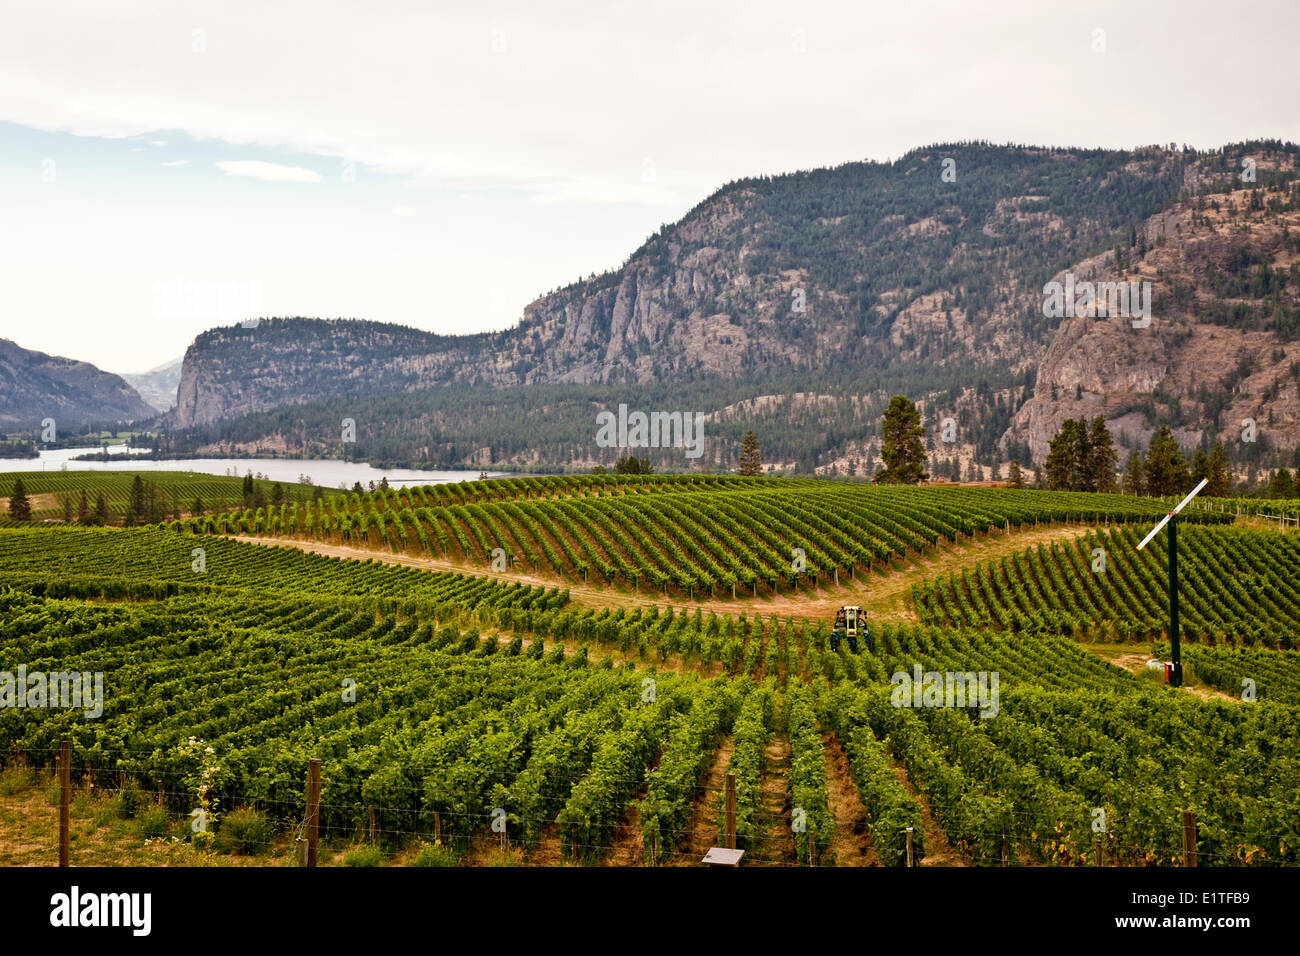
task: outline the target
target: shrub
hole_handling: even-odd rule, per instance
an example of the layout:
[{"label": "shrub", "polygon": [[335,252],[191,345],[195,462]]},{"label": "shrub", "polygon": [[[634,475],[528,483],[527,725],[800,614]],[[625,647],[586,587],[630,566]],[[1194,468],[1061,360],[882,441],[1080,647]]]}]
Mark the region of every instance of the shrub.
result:
[{"label": "shrub", "polygon": [[440,843],[430,844],[426,843],[421,848],[412,865],[419,867],[454,867],[458,863],[455,853]]},{"label": "shrub", "polygon": [[164,837],[169,830],[171,825],[171,819],[164,808],[156,805],[152,805],[136,816],[137,825],[140,835],[146,839]]},{"label": "shrub", "polygon": [[381,865],[383,858],[382,852],[377,847],[365,845],[357,847],[347,852],[344,857],[343,865],[350,867],[372,867]]},{"label": "shrub", "polygon": [[274,832],[271,823],[263,813],[249,808],[238,808],[225,815],[220,821],[215,840],[214,847],[218,852],[249,855],[257,855],[268,851]]}]

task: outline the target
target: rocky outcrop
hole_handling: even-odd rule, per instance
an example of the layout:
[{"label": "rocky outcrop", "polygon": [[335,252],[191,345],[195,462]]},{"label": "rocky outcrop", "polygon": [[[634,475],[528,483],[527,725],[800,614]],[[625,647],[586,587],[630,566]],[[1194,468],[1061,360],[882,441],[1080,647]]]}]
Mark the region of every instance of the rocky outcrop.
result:
[{"label": "rocky outcrop", "polygon": [[1264,275],[1300,277],[1300,210],[1260,206],[1252,211],[1246,190],[1211,202],[1187,200],[1145,223],[1146,253],[1119,270],[1111,253],[1068,270],[1103,281],[1150,282],[1154,289],[1151,325],[1135,329],[1133,317],[1072,318],[1064,320],[1039,365],[1033,397],[1020,408],[1003,441],[1027,441],[1036,462],[1045,459],[1050,441],[1066,418],[1103,416],[1121,448],[1144,447],[1158,424],[1168,423],[1184,446],[1193,447],[1203,439],[1239,442],[1252,431],[1263,448],[1287,450],[1300,446],[1300,346],[1295,329],[1279,328],[1289,315],[1300,321],[1300,290],[1293,281],[1268,281]]}]

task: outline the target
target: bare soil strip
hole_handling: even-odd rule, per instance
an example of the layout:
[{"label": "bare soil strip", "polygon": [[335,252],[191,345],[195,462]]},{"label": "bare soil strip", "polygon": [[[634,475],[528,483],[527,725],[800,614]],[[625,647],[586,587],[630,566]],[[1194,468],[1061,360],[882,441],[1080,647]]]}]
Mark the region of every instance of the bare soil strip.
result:
[{"label": "bare soil strip", "polygon": [[878,569],[852,578],[841,577],[841,586],[733,601],[668,599],[650,592],[628,592],[612,588],[590,587],[555,577],[491,571],[446,560],[347,545],[279,537],[233,536],[241,542],[270,546],[288,546],[310,553],[458,573],[541,586],[567,588],[574,604],[599,608],[662,605],[697,608],[722,614],[756,613],[829,620],[842,604],[859,604],[877,621],[912,622],[918,620],[909,600],[912,586],[936,574],[971,567],[981,561],[1013,554],[1038,544],[1064,543],[1088,533],[1090,526],[1074,524],[1033,527],[1009,532],[998,531],[954,544],[947,542],[921,553],[909,553],[905,567],[895,560],[887,570]]},{"label": "bare soil strip", "polygon": [[823,740],[826,756],[828,797],[834,821],[834,828],[829,856],[823,862],[840,866],[880,866],[880,861],[867,827],[866,812],[852,779],[846,755],[834,734],[825,734]]},{"label": "bare soil strip", "polygon": [[794,863],[796,859],[795,847],[791,825],[791,809],[789,783],[790,765],[790,750],[787,738],[782,734],[775,734],[765,750],[765,766],[761,785],[761,818],[758,822],[760,831],[759,844],[745,855],[761,863]]},{"label": "bare soil strip", "polygon": [[[725,835],[719,831],[717,824],[717,807],[725,788],[725,775],[733,750],[733,737],[729,733],[721,741],[712,764],[706,774],[693,806],[689,825],[688,838],[682,844],[682,852],[676,855],[676,862],[687,865],[698,865],[710,848],[725,845]],[[661,853],[661,861],[665,855]]]},{"label": "bare soil strip", "polygon": [[925,795],[914,787],[908,778],[905,769],[895,762],[893,768],[899,782],[917,802],[921,809],[923,842],[925,855],[920,862],[920,866],[956,866],[963,867],[968,865],[960,853],[952,847],[932,813]]}]

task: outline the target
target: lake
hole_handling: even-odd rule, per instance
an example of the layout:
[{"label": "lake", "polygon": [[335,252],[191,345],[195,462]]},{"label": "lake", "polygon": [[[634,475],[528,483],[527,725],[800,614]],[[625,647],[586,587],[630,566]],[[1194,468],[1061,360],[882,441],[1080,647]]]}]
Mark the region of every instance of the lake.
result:
[{"label": "lake", "polygon": [[[76,456],[97,451],[92,448],[44,450],[37,459],[0,459],[0,472],[56,472],[61,470],[76,471],[114,470],[119,471],[186,471],[222,476],[230,475],[243,476],[250,470],[277,482],[296,483],[301,474],[309,475],[313,484],[335,488],[341,484],[349,488],[358,481],[367,489],[371,480],[377,484],[386,476],[390,485],[419,485],[444,483],[478,479],[480,471],[449,471],[396,469],[380,470],[363,463],[324,459],[198,459],[99,461],[75,461]],[[110,454],[143,453],[149,449],[110,446]],[[499,477],[509,473],[488,471],[489,477]]]}]

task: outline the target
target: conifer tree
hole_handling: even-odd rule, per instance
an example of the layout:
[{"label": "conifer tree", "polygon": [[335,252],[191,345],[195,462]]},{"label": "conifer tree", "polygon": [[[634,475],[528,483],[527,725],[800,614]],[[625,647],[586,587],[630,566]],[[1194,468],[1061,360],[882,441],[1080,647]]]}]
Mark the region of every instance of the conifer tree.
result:
[{"label": "conifer tree", "polygon": [[921,439],[925,432],[920,420],[920,414],[914,403],[902,395],[894,395],[882,418],[882,439],[881,456],[885,467],[874,476],[873,482],[883,484],[915,484],[930,479],[924,469],[926,458],[924,446]]},{"label": "conifer tree", "polygon": [[743,438],[738,463],[738,473],[743,476],[758,476],[762,474],[762,459],[759,442],[753,430],[748,430]]},{"label": "conifer tree", "polygon": [[31,521],[30,503],[22,479],[17,478],[10,496],[8,510],[10,518],[16,521]]}]

